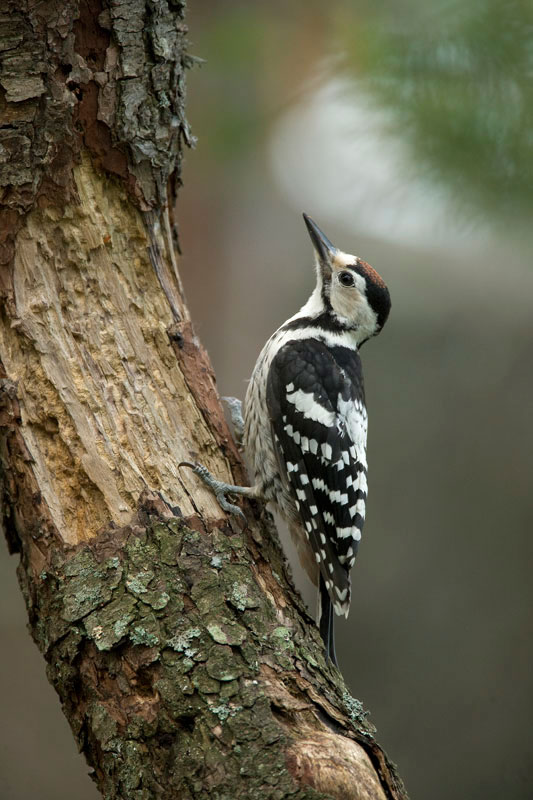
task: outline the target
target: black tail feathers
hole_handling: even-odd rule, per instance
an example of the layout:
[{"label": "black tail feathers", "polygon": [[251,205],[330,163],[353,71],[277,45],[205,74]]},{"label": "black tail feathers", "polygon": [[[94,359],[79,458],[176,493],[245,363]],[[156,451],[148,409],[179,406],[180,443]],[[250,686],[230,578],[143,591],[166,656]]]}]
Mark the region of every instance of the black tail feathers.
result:
[{"label": "black tail feathers", "polygon": [[320,593],[320,608],[318,624],[321,636],[325,646],[326,656],[326,660],[331,660],[334,666],[338,667],[338,665],[335,648],[334,631],[334,612],[332,603],[328,592],[326,588],[324,578],[320,575],[319,593]]}]

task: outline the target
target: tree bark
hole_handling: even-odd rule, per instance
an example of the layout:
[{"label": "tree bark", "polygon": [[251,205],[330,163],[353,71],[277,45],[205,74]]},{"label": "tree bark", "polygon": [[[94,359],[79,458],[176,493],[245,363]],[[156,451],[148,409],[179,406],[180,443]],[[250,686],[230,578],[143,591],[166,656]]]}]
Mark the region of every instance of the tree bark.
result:
[{"label": "tree bark", "polygon": [[41,4],[9,1],[0,18],[0,184],[3,190],[0,217],[0,447],[3,528],[12,552],[20,552],[19,579],[27,605],[32,635],[46,660],[48,675],[101,793],[108,799],[189,798],[407,798],[398,776],[378,744],[358,702],[349,696],[339,673],[325,663],[319,634],[292,586],[270,516],[256,504],[246,503],[247,529],[225,515],[192,473],[178,469],[183,459],[198,459],[224,480],[246,481],[240,456],[224,420],[209,361],[194,333],[181,290],[175,253],[177,239],[172,210],[179,181],[182,147],[191,141],[184,113],[184,74],[187,64],[183,3],[178,0],[51,0]]}]

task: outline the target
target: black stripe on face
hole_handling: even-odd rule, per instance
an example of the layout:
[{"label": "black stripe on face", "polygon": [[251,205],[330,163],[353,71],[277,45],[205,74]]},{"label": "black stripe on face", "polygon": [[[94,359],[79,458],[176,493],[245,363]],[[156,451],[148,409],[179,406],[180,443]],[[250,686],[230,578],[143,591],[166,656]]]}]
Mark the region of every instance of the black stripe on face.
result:
[{"label": "black stripe on face", "polygon": [[376,313],[377,319],[378,329],[381,330],[388,318],[391,307],[390,293],[386,285],[381,277],[370,265],[363,261],[360,261],[348,267],[365,279],[366,297],[371,308]]},{"label": "black stripe on face", "polygon": [[374,312],[376,313],[379,330],[381,330],[388,318],[391,306],[390,294],[386,286],[380,286],[372,282],[367,280],[366,289],[366,294],[369,304]]}]

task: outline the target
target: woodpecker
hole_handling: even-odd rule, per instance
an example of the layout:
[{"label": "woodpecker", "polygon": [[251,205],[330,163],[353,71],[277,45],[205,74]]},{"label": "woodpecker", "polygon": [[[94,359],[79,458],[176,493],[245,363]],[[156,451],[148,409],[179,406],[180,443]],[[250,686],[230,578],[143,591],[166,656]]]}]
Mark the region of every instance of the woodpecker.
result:
[{"label": "woodpecker", "polygon": [[314,249],[316,272],[316,285],[308,301],[270,337],[260,353],[247,390],[244,405],[244,450],[255,480],[252,487],[231,486],[216,480],[202,466],[186,462],[215,492],[222,507],[229,511],[241,511],[226,500],[226,494],[241,494],[272,503],[286,520],[303,567],[318,589],[318,624],[328,657],[337,666],[334,638],[333,614],[348,616],[351,590],[350,571],[354,564],[364,523],[367,492],[367,415],[359,350],[363,343],[380,332],[388,317],[391,305],[389,292],[383,280],[369,264],[336,248],[310,217],[303,214]]}]

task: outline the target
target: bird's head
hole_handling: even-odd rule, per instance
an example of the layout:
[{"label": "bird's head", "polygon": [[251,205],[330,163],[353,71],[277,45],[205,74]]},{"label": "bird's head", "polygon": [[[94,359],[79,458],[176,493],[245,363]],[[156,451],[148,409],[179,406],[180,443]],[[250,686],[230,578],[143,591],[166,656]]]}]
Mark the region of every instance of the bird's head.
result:
[{"label": "bird's head", "polygon": [[334,246],[309,216],[303,214],[315,251],[317,274],[317,282],[312,305],[317,308],[317,313],[328,313],[345,329],[353,331],[359,344],[378,334],[387,320],[391,305],[388,288],[378,273],[368,264],[357,257],[344,253]]}]

